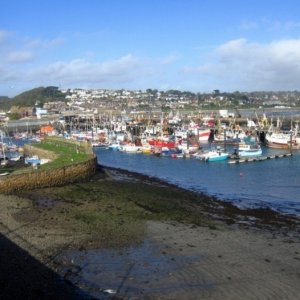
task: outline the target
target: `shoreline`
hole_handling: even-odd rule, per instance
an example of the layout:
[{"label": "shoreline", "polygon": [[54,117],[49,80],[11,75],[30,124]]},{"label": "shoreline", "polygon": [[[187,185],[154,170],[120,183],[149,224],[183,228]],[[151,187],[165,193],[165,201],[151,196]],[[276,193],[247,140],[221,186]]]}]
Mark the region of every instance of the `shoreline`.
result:
[{"label": "shoreline", "polygon": [[[300,276],[300,219],[293,216],[288,216],[266,209],[241,210],[230,203],[205,194],[188,191],[159,179],[120,169],[98,166],[98,174],[85,183],[80,183],[63,187],[24,192],[23,196],[0,196],[0,228],[2,237],[11,241],[14,246],[0,242],[4,254],[9,253],[13,257],[9,261],[1,260],[1,265],[8,273],[2,275],[3,282],[9,283],[7,288],[2,290],[3,298],[21,299],[25,295],[34,299],[64,299],[64,294],[68,294],[68,299],[127,299],[131,297],[141,299],[294,299],[300,294],[299,280]],[[143,201],[160,196],[163,201],[177,202],[181,210],[187,211],[189,215],[161,215],[164,209],[147,202],[135,202],[138,200]],[[78,212],[82,213],[89,208],[92,213],[101,210],[106,218],[103,223],[88,223],[87,228],[78,217]],[[133,209],[142,214],[142,219],[132,228],[126,223]],[[110,243],[98,235],[109,238],[112,231],[121,229],[121,233],[116,234],[116,243]],[[36,274],[30,274],[31,258],[40,264],[34,270]],[[23,260],[24,253],[20,256],[18,251],[25,251],[30,259]],[[108,204],[102,206],[95,205],[108,199]],[[188,216],[193,213],[200,216],[200,220]],[[109,222],[116,216],[116,228]],[[116,294],[105,293],[105,289],[112,289]],[[49,291],[59,285],[60,292]],[[133,205],[124,215],[123,210],[129,205]],[[46,272],[52,275],[37,276]],[[14,263],[19,265],[17,274]],[[119,206],[125,201],[126,207]],[[176,207],[170,206],[177,213]],[[15,287],[19,285],[19,291]]]},{"label": "shoreline", "polygon": [[121,175],[130,180],[138,179],[149,184],[153,184],[153,183],[187,192],[189,194],[195,195],[199,195],[202,199],[206,205],[207,212],[213,214],[216,219],[220,219],[225,222],[229,225],[234,223],[234,218],[237,222],[239,216],[243,216],[252,218],[256,218],[259,220],[257,224],[261,223],[262,224],[268,225],[266,224],[275,225],[278,221],[282,226],[281,222],[285,223],[288,225],[300,225],[300,216],[292,214],[288,214],[279,212],[270,208],[240,208],[233,204],[232,202],[220,199],[214,196],[205,193],[193,191],[183,188],[159,178],[150,176],[140,173],[126,170],[119,168],[110,167],[98,165],[98,170],[107,170],[114,173],[116,178]]}]

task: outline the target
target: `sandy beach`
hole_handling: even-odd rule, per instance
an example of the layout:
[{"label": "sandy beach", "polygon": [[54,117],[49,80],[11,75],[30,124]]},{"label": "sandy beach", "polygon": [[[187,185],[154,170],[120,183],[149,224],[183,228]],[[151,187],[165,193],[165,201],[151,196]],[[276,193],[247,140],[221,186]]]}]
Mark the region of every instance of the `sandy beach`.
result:
[{"label": "sandy beach", "polygon": [[[111,184],[119,184],[124,188],[130,183],[134,183],[135,190],[127,194],[116,191],[120,201],[151,195],[149,191],[139,196],[139,189],[144,192],[148,185],[156,194],[165,193],[169,198],[179,194],[177,201],[181,209],[200,216],[201,220],[178,219],[178,217],[161,217],[161,213],[145,204],[133,207],[142,212],[145,220],[134,228],[141,228],[133,231],[135,236],[131,242],[131,228],[125,221],[118,223],[118,228],[125,226],[121,236],[126,236],[128,243],[116,234],[115,238],[120,244],[107,241],[101,238],[103,226],[107,220],[94,230],[91,226],[84,227],[78,220],[78,213],[96,203],[97,197],[92,201],[84,199],[84,194],[77,195],[81,200],[75,203],[49,190],[27,192],[22,195],[0,196],[1,261],[1,288],[0,295],[2,299],[197,299],[300,299],[300,221],[296,217],[279,215],[268,210],[248,210],[242,211],[228,204],[207,196],[189,193],[180,202],[182,190],[154,179],[114,170],[107,170],[94,182],[108,198],[113,197],[103,188]],[[106,206],[102,211],[120,219],[128,218],[129,214],[124,217],[117,201],[112,207]],[[95,210],[101,210],[98,206],[91,206]],[[108,232],[113,231],[113,227],[109,227]]]}]

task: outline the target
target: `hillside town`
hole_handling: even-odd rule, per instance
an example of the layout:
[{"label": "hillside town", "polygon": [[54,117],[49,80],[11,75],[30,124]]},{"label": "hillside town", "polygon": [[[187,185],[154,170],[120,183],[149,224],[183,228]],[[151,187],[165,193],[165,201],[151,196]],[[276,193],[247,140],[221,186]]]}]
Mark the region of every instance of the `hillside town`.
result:
[{"label": "hillside town", "polygon": [[184,91],[173,90],[165,91],[158,91],[157,89],[135,90],[136,91],[124,89],[119,90],[97,89],[61,89],[62,99],[59,101],[52,100],[47,102],[36,100],[34,105],[30,106],[16,105],[11,107],[9,111],[2,111],[0,115],[0,120],[5,121],[12,119],[12,115],[16,119],[33,118],[42,119],[46,118],[53,119],[63,119],[73,116],[94,117],[121,116],[137,120],[146,119],[160,118],[162,112],[171,116],[174,114],[180,114],[180,118],[190,114],[202,114],[207,111],[219,111],[224,109],[229,111],[229,115],[238,117],[240,109],[256,109],[261,111],[262,108],[288,109],[297,108],[300,104],[300,92],[295,91],[291,92],[278,92],[226,93],[219,90],[215,90],[210,93],[195,93]]},{"label": "hillside town", "polygon": [[[267,137],[270,146],[275,131],[287,130],[283,147],[287,148],[291,139],[289,130],[293,130],[296,144],[293,148],[298,148],[298,125],[299,119],[297,115],[300,93],[296,92],[274,93],[226,93],[216,90],[209,94],[198,94],[173,90],[165,92],[149,89],[145,91],[94,89],[59,89],[55,87],[41,88],[32,106],[13,105],[9,111],[1,113],[1,130],[4,135],[39,140],[48,135],[57,135],[72,139],[89,141],[95,146],[115,146],[120,148],[119,142],[134,143],[133,151],[138,150],[145,140],[149,149],[153,152],[153,147],[148,146],[148,138],[163,139],[175,139],[176,143],[171,148],[177,147],[178,143],[188,142],[189,152],[192,144],[196,144],[196,151],[202,142],[213,141],[223,143],[225,138],[227,143],[242,139],[242,135],[264,142]],[[279,116],[273,118],[273,113],[286,113],[292,112],[293,124],[291,122],[291,117],[279,118]],[[27,99],[33,97],[32,91],[26,94]],[[51,92],[55,92],[57,97],[52,97]],[[42,97],[47,94],[46,100]]]}]

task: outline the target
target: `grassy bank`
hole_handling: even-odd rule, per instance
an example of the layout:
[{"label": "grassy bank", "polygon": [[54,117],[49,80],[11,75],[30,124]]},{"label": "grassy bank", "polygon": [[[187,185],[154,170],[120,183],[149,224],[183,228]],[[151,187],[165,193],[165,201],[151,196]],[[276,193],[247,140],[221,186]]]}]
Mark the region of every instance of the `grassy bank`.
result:
[{"label": "grassy bank", "polygon": [[49,137],[38,144],[34,144],[33,147],[40,150],[54,153],[55,158],[48,163],[41,166],[43,168],[52,168],[61,167],[69,164],[81,162],[86,160],[90,158],[91,152],[87,144],[85,148],[79,143],[75,141],[70,142],[64,139],[54,138]]},{"label": "grassy bank", "polygon": [[95,174],[97,167],[97,158],[91,150],[91,146],[87,143],[83,144],[75,142],[68,143],[61,139],[54,138],[48,139],[48,138],[40,144],[34,145],[24,145],[24,151],[27,156],[35,155],[39,157],[39,159],[48,159],[47,163],[39,165],[32,165],[33,168],[21,162],[20,168],[11,173],[11,176],[7,176],[0,181],[0,193],[9,194],[20,191],[31,189],[45,188],[46,187],[62,186],[66,184],[83,181]]}]

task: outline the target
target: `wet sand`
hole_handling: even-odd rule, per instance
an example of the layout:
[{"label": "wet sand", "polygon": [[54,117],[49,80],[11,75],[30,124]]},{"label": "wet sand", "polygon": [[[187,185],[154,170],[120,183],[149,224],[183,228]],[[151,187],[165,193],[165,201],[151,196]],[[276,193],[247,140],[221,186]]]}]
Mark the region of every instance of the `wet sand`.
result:
[{"label": "wet sand", "polygon": [[[69,282],[72,289],[79,289],[84,292],[80,297],[85,298],[114,299],[300,299],[300,230],[299,219],[274,213],[268,210],[250,210],[242,211],[227,203],[219,202],[215,198],[204,197],[202,203],[190,203],[189,208],[200,211],[213,221],[214,226],[199,226],[167,220],[146,221],[146,236],[138,245],[123,247],[119,249],[95,249],[86,247],[86,240],[83,232],[70,232],[70,227],[54,227],[55,221],[50,226],[42,221],[48,210],[47,205],[20,217],[20,211],[30,210],[33,201],[13,196],[1,196],[0,205],[1,233],[49,270],[59,278],[63,278],[62,283]],[[54,287],[52,277],[41,276],[39,280],[32,278],[25,268],[18,268],[18,272],[12,271],[16,282],[23,286],[24,292],[30,281],[31,290],[26,290],[34,298],[53,299],[53,294],[49,292],[47,285]],[[110,180],[133,180],[137,183],[144,182],[155,185],[163,185],[168,189],[176,188],[158,180],[115,170],[107,170]],[[77,292],[67,298],[69,299],[79,297]],[[57,292],[56,299],[64,299],[62,295]],[[57,218],[66,218],[66,214],[57,215]],[[26,263],[22,259],[18,257],[19,263]],[[5,258],[1,257],[1,262],[5,265]],[[8,288],[6,298],[10,299]],[[31,291],[38,291],[38,297]],[[35,288],[34,279],[39,287]],[[61,284],[60,291],[65,288]],[[19,294],[14,294],[16,300]],[[15,250],[15,256],[19,255]]]}]

